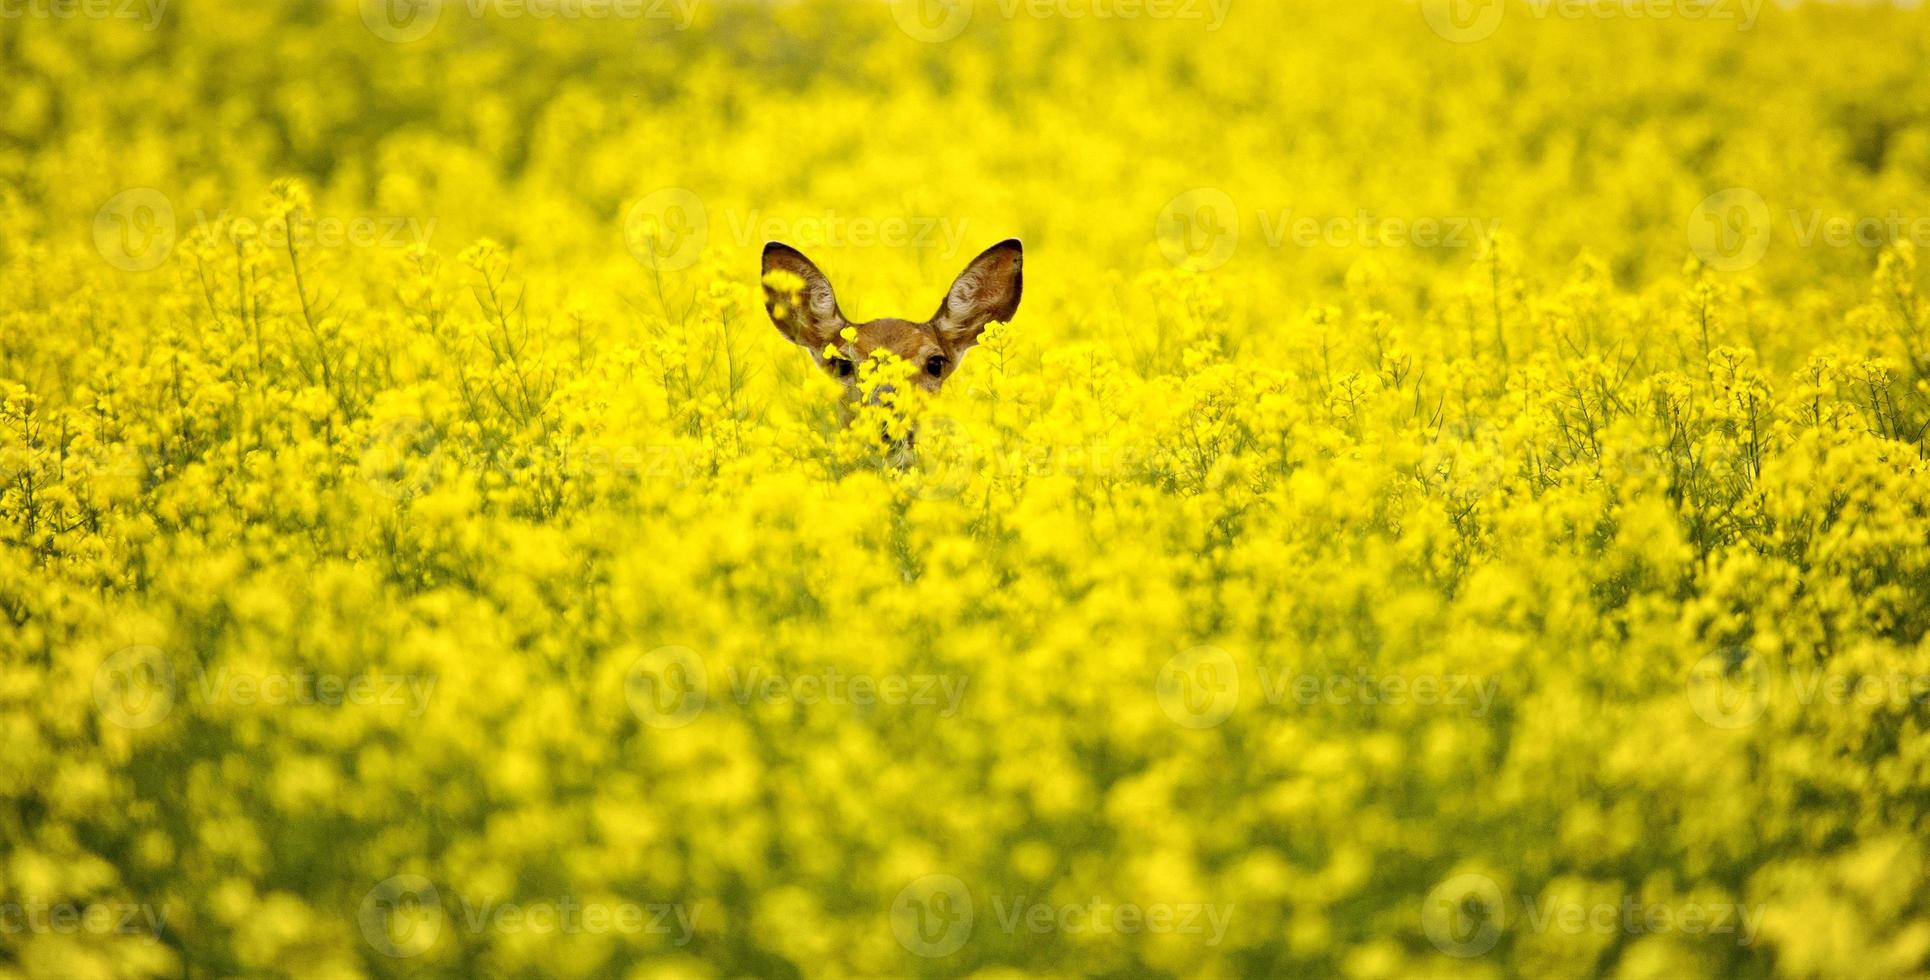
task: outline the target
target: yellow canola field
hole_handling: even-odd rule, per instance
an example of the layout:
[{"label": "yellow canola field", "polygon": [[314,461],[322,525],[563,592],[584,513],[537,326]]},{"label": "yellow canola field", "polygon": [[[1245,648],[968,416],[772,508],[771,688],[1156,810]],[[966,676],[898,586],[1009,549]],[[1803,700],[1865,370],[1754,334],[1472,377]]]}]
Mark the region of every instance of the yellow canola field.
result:
[{"label": "yellow canola field", "polygon": [[[1920,10],[1855,4],[1178,0],[367,0],[19,0],[0,11],[0,976],[325,976],[1914,976],[1930,970],[1930,449],[1930,313],[1919,256],[1930,227],[1930,22]],[[852,317],[925,316],[973,254],[1009,236],[1025,240],[1025,299],[933,397],[864,408],[845,426],[837,387],[766,318],[757,257],[769,238],[811,255]],[[915,428],[915,459],[883,442]],[[863,366],[869,389],[905,366]]]}]

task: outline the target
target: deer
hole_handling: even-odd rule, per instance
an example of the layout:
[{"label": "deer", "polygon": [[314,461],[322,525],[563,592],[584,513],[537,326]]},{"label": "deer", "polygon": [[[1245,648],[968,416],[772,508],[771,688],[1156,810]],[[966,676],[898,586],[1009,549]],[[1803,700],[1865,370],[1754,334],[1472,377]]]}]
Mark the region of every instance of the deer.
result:
[{"label": "deer", "polygon": [[[916,387],[936,395],[990,323],[1009,323],[1019,307],[1023,283],[1023,246],[1018,239],[1007,239],[986,249],[968,264],[947,291],[935,314],[922,322],[891,317],[854,323],[844,315],[830,281],[809,258],[792,246],[773,241],[764,246],[762,264],[767,312],[780,334],[809,353],[816,365],[845,386],[847,405],[859,398],[858,366],[878,351],[886,351],[914,367]],[[891,385],[880,385],[872,395],[873,400],[894,395]]]}]

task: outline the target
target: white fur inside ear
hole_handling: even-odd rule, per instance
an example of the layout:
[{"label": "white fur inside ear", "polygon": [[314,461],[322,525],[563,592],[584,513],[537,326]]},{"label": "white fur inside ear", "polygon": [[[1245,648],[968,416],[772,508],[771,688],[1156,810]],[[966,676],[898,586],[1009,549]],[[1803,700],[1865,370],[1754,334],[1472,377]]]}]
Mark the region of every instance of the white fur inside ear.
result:
[{"label": "white fur inside ear", "polygon": [[985,274],[982,270],[971,268],[964,271],[955,281],[947,299],[947,310],[955,315],[967,313],[980,303],[980,295],[985,279]]},{"label": "white fur inside ear", "polygon": [[807,284],[806,289],[810,311],[814,320],[818,322],[829,322],[835,318],[837,311],[837,304],[834,293],[828,282],[820,278],[815,278]]}]

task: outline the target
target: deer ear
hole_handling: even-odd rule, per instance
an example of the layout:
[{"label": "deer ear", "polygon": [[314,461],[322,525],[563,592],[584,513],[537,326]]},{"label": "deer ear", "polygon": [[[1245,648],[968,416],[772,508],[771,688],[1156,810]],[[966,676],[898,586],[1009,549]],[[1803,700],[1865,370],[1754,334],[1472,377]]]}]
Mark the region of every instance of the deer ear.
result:
[{"label": "deer ear", "polygon": [[780,332],[794,343],[816,352],[834,341],[847,322],[839,309],[831,284],[819,269],[798,250],[778,242],[769,242],[763,250],[762,272],[767,312]]},{"label": "deer ear", "polygon": [[961,352],[975,344],[989,322],[1008,322],[1016,314],[1022,294],[1023,249],[1018,239],[1008,239],[988,249],[973,260],[954,282],[932,322],[942,341],[955,352]]}]

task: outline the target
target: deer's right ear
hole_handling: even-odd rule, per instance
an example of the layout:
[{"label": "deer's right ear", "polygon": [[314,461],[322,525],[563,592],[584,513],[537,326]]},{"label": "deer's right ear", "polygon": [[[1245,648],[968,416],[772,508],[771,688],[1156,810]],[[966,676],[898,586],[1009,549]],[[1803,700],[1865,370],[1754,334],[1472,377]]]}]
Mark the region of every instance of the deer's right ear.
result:
[{"label": "deer's right ear", "polygon": [[830,282],[811,261],[796,249],[778,242],[769,242],[763,250],[762,275],[767,311],[778,330],[793,342],[816,353],[832,343],[847,323],[839,308]]}]

